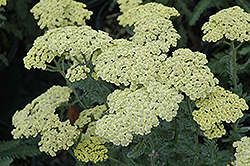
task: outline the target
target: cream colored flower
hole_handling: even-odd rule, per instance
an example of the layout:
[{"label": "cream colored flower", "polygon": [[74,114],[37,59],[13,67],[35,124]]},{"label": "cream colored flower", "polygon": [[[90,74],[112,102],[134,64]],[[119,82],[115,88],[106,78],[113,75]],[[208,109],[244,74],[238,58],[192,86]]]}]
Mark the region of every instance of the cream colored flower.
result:
[{"label": "cream colored flower", "polygon": [[167,19],[171,19],[170,18],[175,16],[175,17],[180,15],[176,9],[172,7],[167,7],[159,3],[155,3],[151,2],[144,5],[139,5],[139,6],[126,11],[126,12],[118,17],[119,22],[120,20],[119,24],[123,26],[134,26],[138,22],[142,20],[149,19],[153,20],[154,19],[160,17]]},{"label": "cream colored flower", "polygon": [[179,40],[180,36],[174,28],[173,24],[169,19],[174,16],[179,16],[178,11],[174,8],[164,6],[158,3],[148,3],[144,5],[139,5],[138,7],[132,8],[128,10],[118,17],[119,23],[123,26],[129,25],[134,27],[135,34],[130,39],[137,44],[148,47],[151,52],[158,55],[163,52],[165,53],[168,52],[171,46],[176,47],[177,45],[177,40]]},{"label": "cream colored flower", "polygon": [[146,87],[142,87],[138,89],[134,90],[127,88],[123,91],[117,90],[112,93],[108,96],[109,114],[104,116],[96,122],[96,134],[101,137],[110,141],[116,145],[128,146],[131,141],[132,143],[133,136],[134,134],[143,135],[150,133],[152,128],[158,126],[159,122],[158,117],[169,122],[175,117],[179,108],[178,103],[182,102],[183,96],[175,89],[155,82]]},{"label": "cream colored flower", "polygon": [[72,82],[79,81],[79,80],[87,78],[87,74],[90,73],[90,69],[85,65],[84,66],[82,65],[72,65],[67,71],[66,78],[68,78],[70,82]]},{"label": "cream colored flower", "polygon": [[29,51],[24,59],[24,64],[27,69],[36,68],[40,68],[44,70],[46,69],[46,63],[50,63],[56,57],[60,57],[65,54],[66,59],[73,61],[73,63],[76,67],[79,64],[78,59],[82,63],[86,63],[86,59],[88,62],[92,56],[96,56],[101,52],[99,51],[106,48],[108,43],[113,39],[107,35],[109,34],[102,31],[97,31],[86,25],[78,27],[76,26],[70,26],[48,30],[44,35],[37,38],[34,42],[33,47]]},{"label": "cream colored flower", "polygon": [[86,24],[86,20],[90,19],[90,16],[94,13],[91,11],[87,11],[89,10],[85,9],[86,5],[82,3],[74,1],[75,0],[40,0],[40,2],[35,5],[30,11],[34,14],[35,19],[39,19],[38,24],[42,30],[46,27],[49,29],[66,26],[73,25],[84,25]]},{"label": "cream colored flower", "polygon": [[93,62],[96,66],[94,70],[97,74],[97,76],[108,82],[114,83],[116,85],[125,84],[123,85],[127,86],[131,83],[138,84],[147,84],[150,82],[154,82],[156,73],[159,69],[158,65],[161,65],[161,61],[166,60],[166,55],[164,54],[160,56],[152,53],[149,51],[151,50],[146,47],[138,45],[133,42],[122,39],[113,40],[109,48],[102,52],[97,58],[95,62]]},{"label": "cream colored flower", "polygon": [[154,54],[166,53],[170,50],[168,49],[172,46],[175,47],[177,46],[177,42],[181,37],[177,32],[172,23],[173,22],[162,17],[156,17],[152,19],[145,18],[137,22],[135,25],[134,31],[135,33],[130,39],[134,42],[140,45],[143,45],[151,49]]},{"label": "cream colored flower", "polygon": [[[88,123],[88,125],[86,133],[82,134],[81,140],[80,141],[74,150],[74,154],[78,160],[82,161],[83,162],[88,162],[90,161],[95,163],[99,161],[103,161],[103,160],[108,158],[107,154],[106,154],[108,151],[107,146],[106,148],[104,144],[108,141],[104,139],[95,134],[96,126],[96,121],[89,122],[91,121],[90,117],[90,115],[94,116],[94,119],[97,120],[100,118],[100,114],[102,114],[106,109],[105,105],[101,105],[103,106],[97,106],[91,109],[85,110],[80,114],[79,118],[74,125],[75,125],[81,128],[83,126]],[[88,110],[89,111],[91,112],[89,114]]]},{"label": "cream colored flower", "polygon": [[[223,126],[222,122],[231,123],[235,123],[237,119],[241,118],[243,115],[242,111],[246,110],[248,109],[248,105],[247,105],[245,100],[241,98],[237,95],[230,92],[219,86],[216,86],[216,87],[215,91],[210,93],[206,98],[202,99],[198,99],[195,103],[199,110],[197,110],[193,111],[194,120],[199,124],[202,130],[206,130],[204,134],[210,138],[220,137],[225,134],[224,126]],[[222,134],[216,134],[216,130],[220,130]]]},{"label": "cream colored flower", "polygon": [[12,122],[15,128],[12,132],[14,139],[22,138],[24,137],[28,138],[32,136],[33,137],[41,136],[41,141],[38,143],[40,147],[39,146],[40,151],[43,151],[50,154],[51,156],[55,156],[57,151],[62,150],[62,149],[67,150],[71,146],[72,146],[74,142],[78,137],[80,133],[76,127],[70,125],[69,120],[62,122],[60,121],[59,116],[55,114],[56,108],[60,106],[60,104],[69,101],[70,95],[72,91],[70,88],[66,87],[57,86],[53,86],[43,94],[39,96],[35,99],[22,110],[15,113],[12,119]]},{"label": "cream colored flower", "polygon": [[159,77],[158,81],[167,84],[165,85],[170,85],[182,91],[193,100],[206,97],[206,95],[214,90],[216,84],[218,84],[218,79],[214,78],[213,74],[210,70],[205,64],[208,62],[205,54],[198,52],[193,52],[189,49],[183,49],[181,48],[173,52],[173,57],[170,57],[164,62],[159,71]]},{"label": "cream colored flower", "polygon": [[211,16],[210,15],[209,21],[204,24],[202,28],[204,35],[202,39],[203,41],[214,42],[220,40],[224,37],[227,39],[232,40],[230,41],[236,40],[240,42],[249,41],[250,39],[250,14],[246,12],[244,12],[244,10],[238,6],[234,6],[226,9],[224,9],[215,14]]}]

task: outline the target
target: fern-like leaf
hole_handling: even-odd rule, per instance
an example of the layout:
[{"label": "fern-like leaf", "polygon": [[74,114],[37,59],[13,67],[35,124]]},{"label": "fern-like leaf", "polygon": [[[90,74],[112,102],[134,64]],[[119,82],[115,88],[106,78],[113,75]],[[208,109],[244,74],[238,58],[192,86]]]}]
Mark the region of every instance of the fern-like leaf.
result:
[{"label": "fern-like leaf", "polygon": [[145,151],[146,145],[145,147],[144,141],[143,141],[139,143],[131,150],[133,151],[131,151],[126,155],[130,158],[134,158],[135,159],[142,155]]},{"label": "fern-like leaf", "polygon": [[13,140],[9,141],[1,141],[0,144],[0,153],[7,150],[13,149],[17,146],[19,145],[20,141],[21,140]]},{"label": "fern-like leaf", "polygon": [[1,156],[0,161],[0,165],[3,166],[9,166],[13,161],[13,159],[8,157],[7,157],[2,158]]},{"label": "fern-like leaf", "polygon": [[236,0],[237,3],[248,12],[250,12],[250,2],[246,0]]},{"label": "fern-like leaf", "polygon": [[30,157],[35,156],[41,153],[37,146],[38,139],[26,139],[24,140],[13,140],[5,142],[6,141],[1,142],[0,145],[0,155],[1,159],[9,158],[16,159],[16,158],[18,159],[22,158],[25,159],[26,157]]},{"label": "fern-like leaf", "polygon": [[213,5],[210,4],[212,4],[210,0],[201,0],[197,5],[194,10],[189,21],[189,24],[190,26],[195,24],[196,22],[199,18],[202,13]]}]

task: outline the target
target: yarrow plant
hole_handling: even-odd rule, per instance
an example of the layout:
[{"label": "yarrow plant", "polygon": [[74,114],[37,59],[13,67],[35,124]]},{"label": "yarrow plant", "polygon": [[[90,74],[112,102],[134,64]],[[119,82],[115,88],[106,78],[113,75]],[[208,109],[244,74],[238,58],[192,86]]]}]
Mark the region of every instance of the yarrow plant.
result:
[{"label": "yarrow plant", "polygon": [[[204,53],[186,48],[175,48],[181,37],[177,32],[171,19],[181,15],[175,8],[152,2],[144,4],[141,0],[118,0],[122,14],[118,18],[119,24],[123,26],[130,26],[133,30],[133,35],[128,39],[114,39],[106,32],[99,30],[95,30],[86,24],[86,20],[90,19],[92,12],[86,9],[85,4],[71,0],[42,0],[31,9],[31,10],[41,29],[46,29],[45,33],[36,39],[24,60],[24,66],[28,69],[36,68],[52,72],[59,72],[65,79],[67,86],[55,85],[35,99],[22,110],[16,112],[12,120],[14,127],[12,133],[15,139],[34,137],[40,137],[38,144],[40,150],[54,157],[59,154],[61,150],[67,150],[76,160],[78,164],[90,162],[100,165],[110,164],[125,165],[169,165],[174,164],[181,165],[187,162],[191,165],[219,165],[231,162],[231,165],[247,165],[249,161],[249,155],[247,149],[249,139],[246,135],[240,139],[243,134],[237,132],[241,118],[248,117],[243,111],[248,111],[248,106],[240,90],[242,86],[238,84],[236,55],[238,49],[243,43],[248,41],[250,15],[238,6],[222,10],[209,18],[202,28],[204,34],[203,41],[214,42],[222,40],[232,49],[227,67],[229,71],[231,89],[227,90],[219,85],[219,81],[207,65],[208,61]],[[233,151],[219,150],[216,143],[225,138],[236,148],[235,159],[233,162]],[[81,111],[76,110],[76,118],[72,120],[70,116],[64,114],[73,105]],[[229,131],[231,123],[233,127],[233,132]],[[179,155],[183,159],[177,162]],[[236,42],[240,43],[235,47]]]}]

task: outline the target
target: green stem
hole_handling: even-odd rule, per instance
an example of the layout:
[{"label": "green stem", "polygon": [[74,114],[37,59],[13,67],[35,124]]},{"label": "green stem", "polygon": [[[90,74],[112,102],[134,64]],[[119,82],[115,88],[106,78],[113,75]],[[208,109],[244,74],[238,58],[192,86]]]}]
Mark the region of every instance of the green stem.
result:
[{"label": "green stem", "polygon": [[235,48],[234,43],[232,40],[230,47],[231,45],[232,52],[232,56],[231,58],[233,62],[233,69],[231,69],[232,73],[231,72],[232,76],[232,80],[234,88],[234,92],[236,92],[237,86],[237,68],[236,70],[237,66],[237,64],[236,60],[237,62],[236,53],[237,49]]},{"label": "green stem", "polygon": [[178,135],[177,124],[177,120],[178,119],[174,118],[174,124],[175,138],[175,142],[177,145],[178,141]]},{"label": "green stem", "polygon": [[118,160],[110,156],[109,155],[108,159],[117,163],[124,166],[128,166],[126,164],[122,163]]},{"label": "green stem", "polygon": [[193,126],[196,130],[195,144],[196,146],[196,153],[199,154],[199,144],[198,146],[199,140],[198,141],[199,132],[199,128],[198,130],[197,126],[192,117],[192,110],[189,97],[187,95],[186,100],[187,107],[189,112],[190,120],[192,120],[192,124]]},{"label": "green stem", "polygon": [[64,78],[70,87],[73,91],[73,92],[82,108],[85,109],[87,108],[82,102],[79,97],[75,89],[72,85],[70,81],[67,79],[65,74],[64,71],[62,71],[58,63],[58,61],[57,63],[55,59],[54,62],[56,65],[58,71]]},{"label": "green stem", "polygon": [[[154,146],[151,135],[149,135],[149,143],[152,153],[154,150]],[[155,154],[153,154],[151,155],[150,156],[151,166],[154,166],[154,160],[153,156]]]}]

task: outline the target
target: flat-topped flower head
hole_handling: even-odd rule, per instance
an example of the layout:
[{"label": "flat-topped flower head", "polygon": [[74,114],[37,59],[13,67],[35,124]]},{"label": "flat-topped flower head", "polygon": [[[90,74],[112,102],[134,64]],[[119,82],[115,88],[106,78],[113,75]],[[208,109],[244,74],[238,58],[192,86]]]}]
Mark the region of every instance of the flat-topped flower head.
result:
[{"label": "flat-topped flower head", "polygon": [[236,151],[234,155],[236,159],[232,164],[232,165],[237,166],[249,166],[250,164],[250,160],[249,156],[250,150],[250,138],[246,136],[242,137],[240,141],[237,141],[233,143],[233,147],[236,147]]},{"label": "flat-topped flower head", "polygon": [[157,54],[164,52],[163,53],[169,52],[168,51],[171,46],[175,47],[177,46],[177,42],[181,37],[177,32],[173,25],[171,21],[162,17],[156,17],[152,19],[145,18],[139,21],[135,24],[134,31],[135,33],[130,39],[134,42],[140,45],[144,45],[148,47],[150,48],[148,49],[156,50],[158,50],[153,52]]},{"label": "flat-topped flower head", "polygon": [[148,19],[152,20],[156,18],[161,17],[166,19],[170,19],[171,17],[175,17],[180,15],[176,9],[172,7],[168,7],[158,3],[151,2],[144,5],[139,5],[139,6],[126,11],[126,12],[118,17],[119,22],[120,20],[119,24],[123,26],[135,26],[136,23],[142,20]]},{"label": "flat-topped flower head", "polygon": [[169,57],[164,63],[159,71],[159,81],[168,85],[174,86],[174,87],[183,92],[193,100],[206,97],[207,94],[213,91],[216,84],[218,84],[218,81],[210,70],[205,64],[208,62],[205,54],[198,52],[193,52],[189,49],[182,49],[182,48],[173,52],[173,57]]},{"label": "flat-topped flower head", "polygon": [[92,55],[98,56],[94,54],[99,52],[99,51],[107,47],[107,45],[112,39],[108,34],[102,31],[97,31],[86,25],[78,27],[76,26],[70,26],[59,28],[48,30],[44,35],[39,37],[34,41],[33,46],[29,51],[24,59],[24,64],[27,69],[36,68],[40,68],[44,70],[46,69],[46,63],[50,63],[55,57],[60,57],[65,54],[66,59],[70,59],[75,65],[79,64],[78,59],[82,63],[86,63],[85,60],[89,61]]},{"label": "flat-topped flower head", "polygon": [[138,6],[140,6],[138,5],[144,1],[140,0],[119,0],[116,2],[120,5],[119,6],[121,12],[124,13],[128,10],[132,8],[134,8]]},{"label": "flat-topped flower head", "polygon": [[174,28],[172,23],[169,19],[174,16],[179,16],[178,12],[175,8],[167,7],[161,4],[155,3],[146,3],[148,4],[137,6],[139,7],[132,8],[128,10],[118,17],[119,23],[124,26],[128,25],[134,27],[134,35],[130,39],[137,44],[149,47],[155,54],[159,54],[163,52],[168,52],[171,45],[172,46],[176,47],[177,42],[180,38],[180,36]]},{"label": "flat-topped flower head", "polygon": [[43,94],[39,96],[35,99],[22,110],[15,113],[13,117],[12,122],[15,128],[12,132],[14,139],[22,138],[24,137],[28,138],[32,136],[32,137],[36,137],[38,134],[41,135],[41,141],[39,142],[40,150],[50,154],[51,156],[55,156],[57,151],[62,150],[62,149],[66,150],[73,145],[74,140],[78,137],[80,133],[76,127],[70,125],[69,120],[62,122],[59,119],[58,115],[55,114],[56,108],[60,106],[60,104],[69,101],[70,95],[72,91],[70,88],[66,87],[57,86],[53,86]]},{"label": "flat-topped flower head", "polygon": [[213,15],[209,17],[209,21],[204,24],[202,28],[204,35],[202,39],[203,41],[214,42],[220,40],[225,37],[227,39],[232,41],[236,40],[240,42],[249,41],[250,39],[250,14],[246,12],[244,12],[244,10],[238,6],[234,6],[226,9],[224,9]]},{"label": "flat-topped flower head", "polygon": [[63,150],[67,150],[70,148],[69,147],[73,146],[75,140],[76,140],[79,138],[80,132],[77,128],[77,127],[71,125],[69,120],[62,122],[58,120],[54,123],[57,124],[52,127],[52,126],[41,132],[41,139],[38,144],[40,146],[39,149],[42,153],[43,151],[54,157],[58,151]]},{"label": "flat-topped flower head", "polygon": [[152,128],[158,126],[159,122],[158,117],[169,122],[172,118],[176,116],[178,108],[179,108],[178,104],[182,101],[183,97],[176,89],[172,88],[168,88],[167,86],[160,83],[153,83],[149,85],[149,86],[134,90],[127,88],[124,90],[116,90],[108,96],[109,113],[111,114],[106,115],[97,121],[96,128],[96,134],[110,141],[116,145],[128,146],[132,140],[134,134],[143,135],[150,133]]},{"label": "flat-topped flower head", "polygon": [[99,55],[94,63],[96,66],[94,70],[97,74],[97,76],[108,82],[114,83],[116,85],[124,84],[126,86],[131,83],[138,84],[147,84],[155,80],[155,74],[159,69],[158,65],[162,64],[160,60],[165,60],[166,56],[165,54],[161,56],[152,54],[148,48],[143,46],[138,45],[133,42],[122,39],[113,40],[112,44],[109,48],[104,51]]},{"label": "flat-topped flower head", "polygon": [[[78,126],[78,128],[84,126],[84,124],[82,124],[82,122],[86,124],[88,123],[87,131],[83,134],[80,141],[74,150],[74,154],[78,160],[82,161],[83,162],[88,162],[90,161],[95,163],[99,161],[103,161],[103,160],[108,158],[107,154],[108,150],[104,145],[104,144],[108,141],[104,139],[95,134],[96,126],[96,121],[93,121],[89,123],[88,120],[86,122],[86,115],[90,115],[93,114],[95,115],[94,119],[96,120],[100,119],[100,113],[103,113],[104,110],[106,110],[105,105],[101,105],[91,109],[85,110],[84,113],[80,114],[79,118],[74,125]],[[92,112],[90,113],[86,112],[88,111]]]},{"label": "flat-topped flower head", "polygon": [[7,4],[7,0],[0,0],[0,6],[6,6]]},{"label": "flat-topped flower head", "polygon": [[100,161],[102,161],[108,158],[107,152],[108,152],[107,146],[106,148],[96,137],[86,136],[84,135],[82,138],[82,139],[74,150],[74,154],[78,160],[82,161],[83,162],[88,162],[90,161],[96,163]]},{"label": "flat-topped flower head", "polygon": [[46,27],[49,29],[59,27],[74,25],[86,25],[86,20],[90,19],[90,16],[94,13],[91,11],[87,11],[89,10],[85,9],[86,5],[82,3],[74,1],[75,0],[40,0],[40,2],[35,5],[31,10],[31,13],[35,14],[34,15],[35,19],[39,19],[38,24],[42,30]]},{"label": "flat-topped flower head", "polygon": [[221,135],[219,136],[215,134],[216,135],[211,135],[212,129],[213,131],[215,127],[216,129],[216,124],[220,124],[223,125],[222,122],[231,123],[235,123],[237,119],[241,118],[243,115],[242,111],[246,110],[248,109],[248,105],[247,105],[245,100],[241,98],[237,95],[219,86],[216,86],[215,91],[214,91],[209,94],[208,94],[206,98],[196,100],[195,104],[200,109],[198,110],[193,111],[193,119],[199,124],[201,129],[207,131],[204,133],[211,133],[210,138],[219,137],[223,136]]}]

